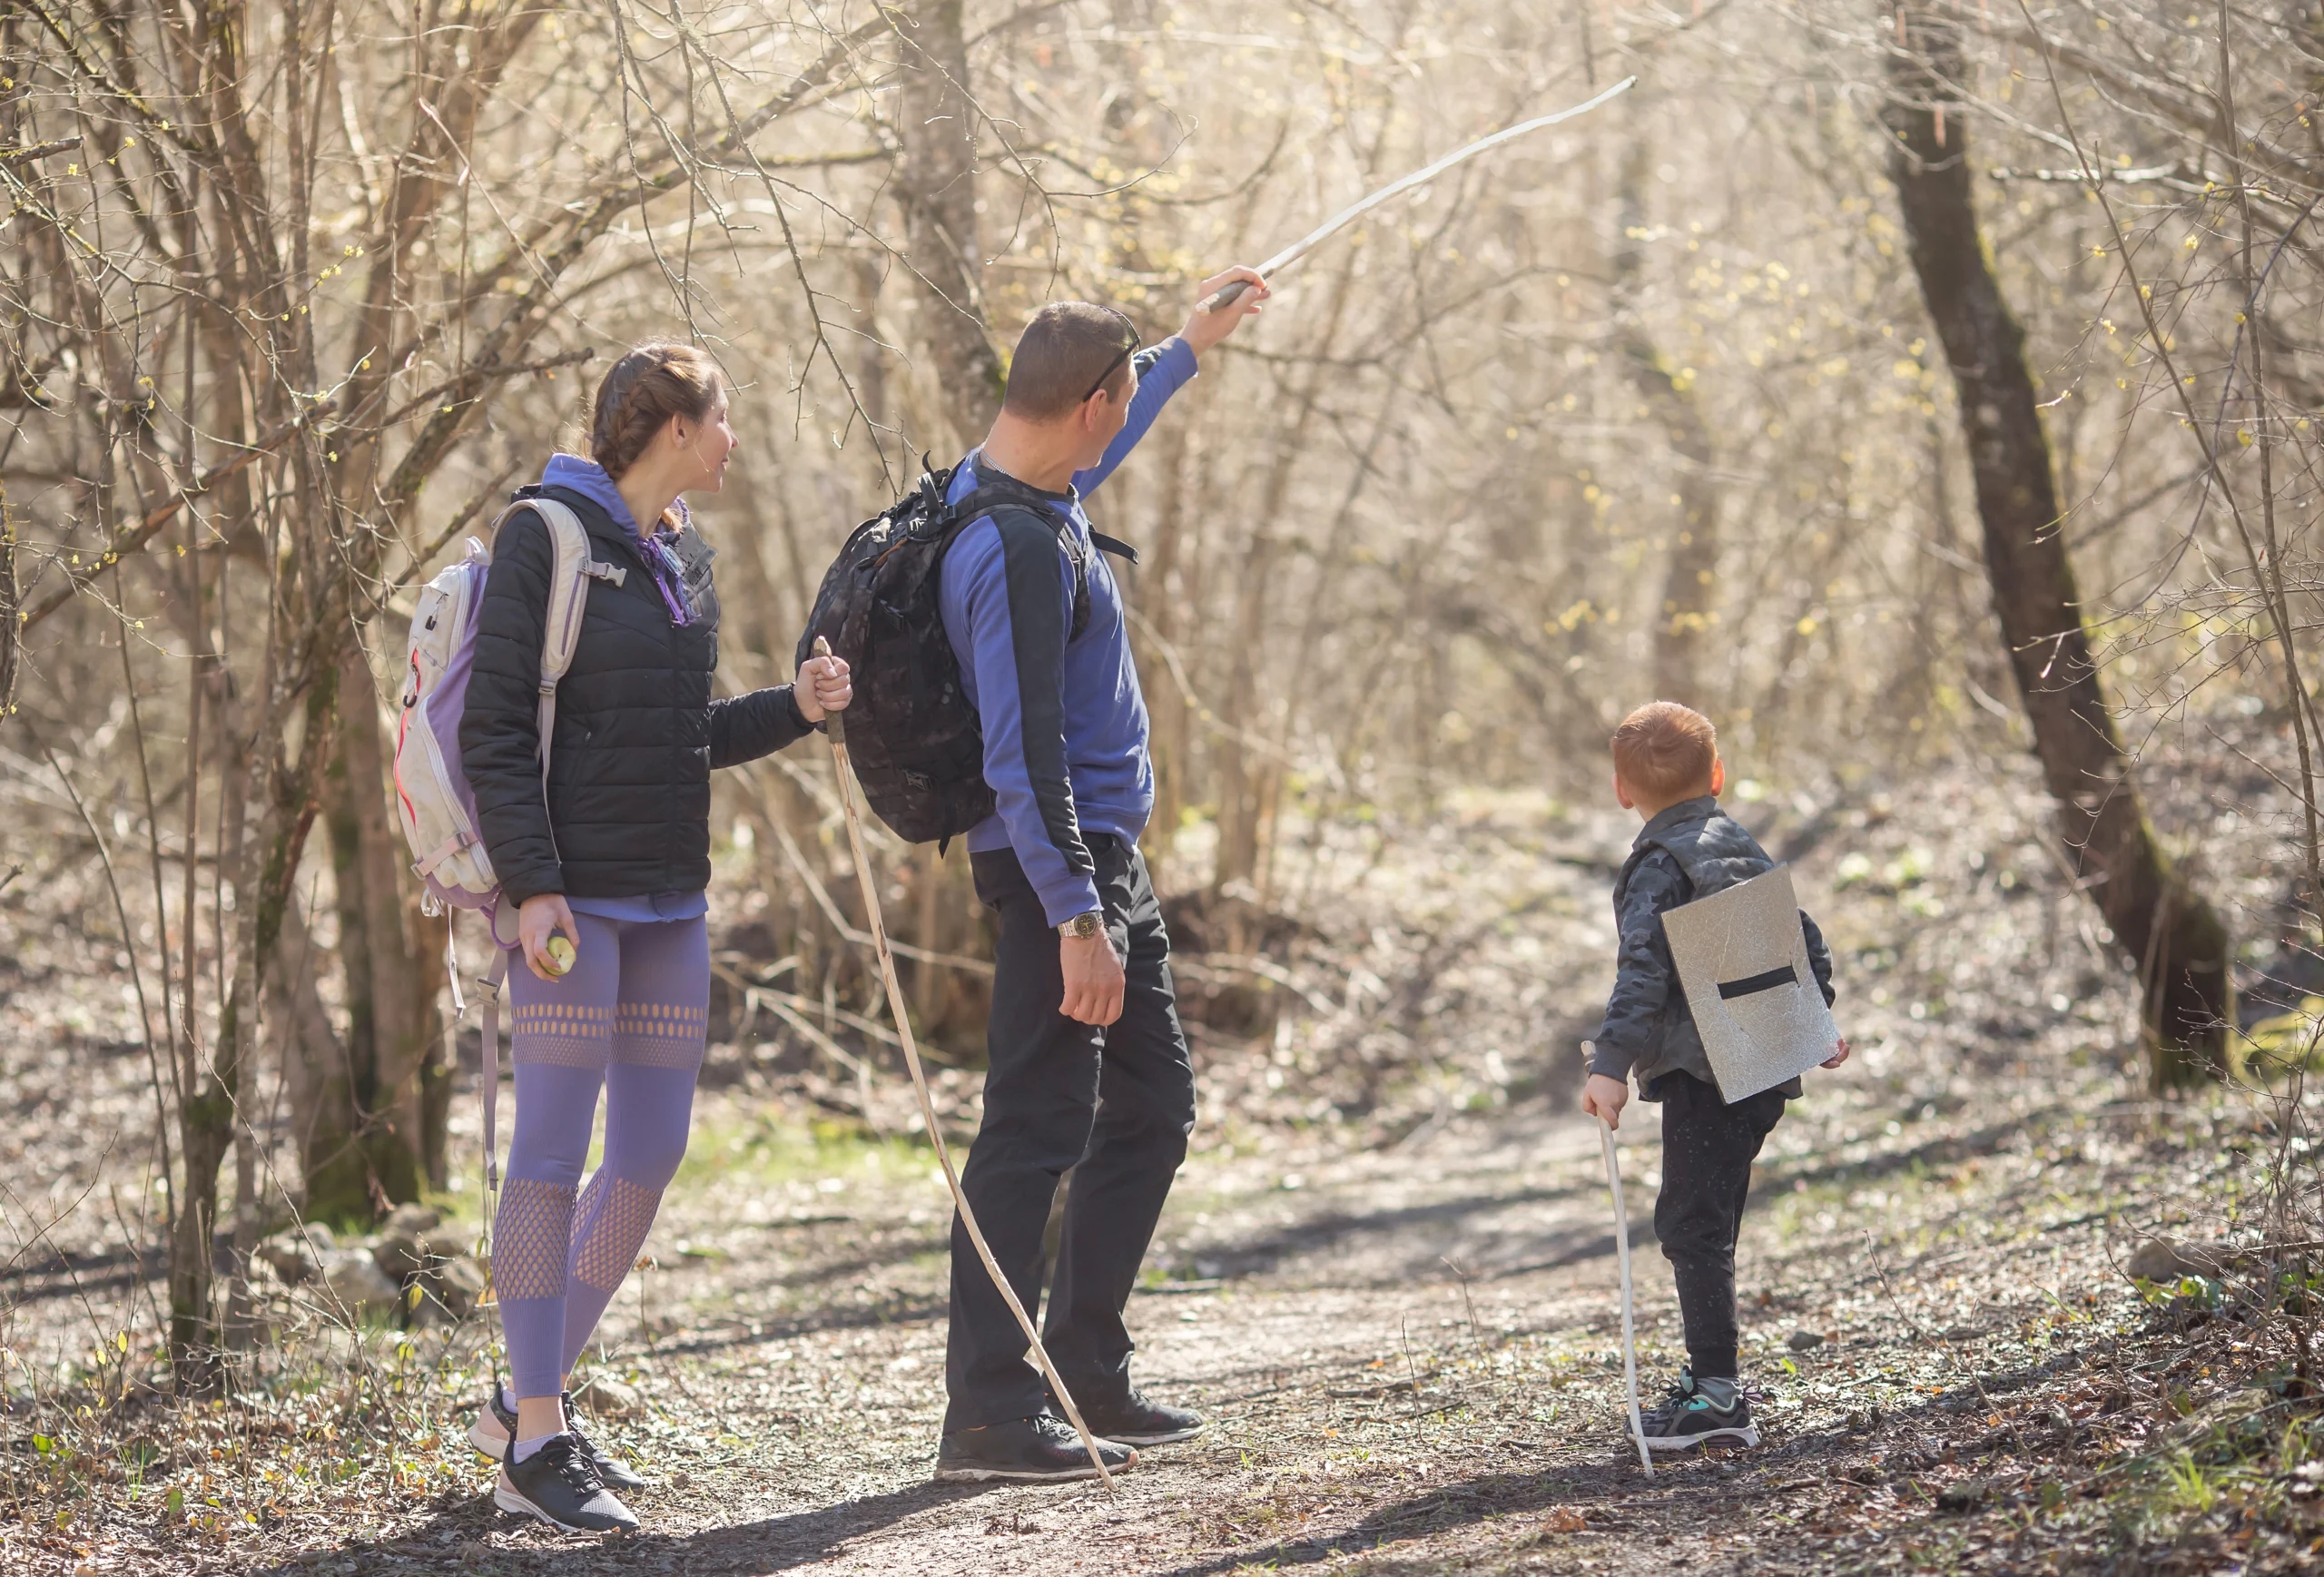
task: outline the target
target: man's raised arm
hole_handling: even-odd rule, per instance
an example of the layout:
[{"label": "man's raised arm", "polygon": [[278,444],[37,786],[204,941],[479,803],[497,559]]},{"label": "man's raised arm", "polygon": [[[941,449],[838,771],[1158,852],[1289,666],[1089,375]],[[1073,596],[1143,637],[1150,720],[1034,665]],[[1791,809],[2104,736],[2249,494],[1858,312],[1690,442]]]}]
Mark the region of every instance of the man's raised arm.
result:
[{"label": "man's raised arm", "polygon": [[1195,308],[1179,332],[1160,344],[1140,351],[1135,360],[1137,380],[1122,430],[1112,439],[1099,463],[1073,476],[1074,486],[1086,498],[1099,487],[1143,438],[1171,397],[1197,375],[1199,356],[1230,335],[1245,318],[1259,312],[1269,291],[1255,270],[1238,265],[1203,281],[1197,299],[1205,299],[1225,284],[1239,281],[1254,285],[1234,303],[1210,313]]}]

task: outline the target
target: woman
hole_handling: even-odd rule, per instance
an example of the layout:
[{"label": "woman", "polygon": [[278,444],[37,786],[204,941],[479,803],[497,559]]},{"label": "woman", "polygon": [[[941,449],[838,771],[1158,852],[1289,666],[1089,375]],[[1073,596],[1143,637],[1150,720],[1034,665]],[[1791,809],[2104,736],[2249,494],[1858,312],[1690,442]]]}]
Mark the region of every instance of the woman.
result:
[{"label": "woman", "polygon": [[[502,526],[485,593],[460,740],[483,842],[518,917],[512,982],[515,1129],[495,1230],[494,1277],[512,1379],[486,1400],[469,1439],[502,1464],[495,1503],[574,1532],[635,1528],[638,1521],[615,1493],[645,1482],[580,1435],[566,1414],[564,1381],[640,1248],[684,1151],[708,1015],[709,770],[754,759],[793,743],[852,697],[847,666],[836,658],[811,661],[798,684],[714,700],[717,614],[707,547],[689,524],[680,494],[718,490],[736,444],[721,376],[706,355],[688,346],[650,344],[615,364],[596,394],[589,459],[555,455],[534,492],[570,506],[587,529],[594,568],[573,666],[560,683],[544,784],[537,708],[552,549],[547,526],[526,511]],[[607,1100],[601,1167],[580,1187],[601,1087]],[[572,944],[569,960],[552,954],[556,937]]]}]

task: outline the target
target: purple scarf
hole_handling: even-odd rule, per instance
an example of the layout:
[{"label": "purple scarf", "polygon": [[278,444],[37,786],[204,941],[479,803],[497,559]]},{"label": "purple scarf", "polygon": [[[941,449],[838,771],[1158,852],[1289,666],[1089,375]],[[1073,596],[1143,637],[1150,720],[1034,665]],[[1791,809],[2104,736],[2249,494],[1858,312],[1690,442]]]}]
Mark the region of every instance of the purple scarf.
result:
[{"label": "purple scarf", "polygon": [[[673,548],[678,532],[667,529],[649,534],[641,530],[615,483],[600,466],[589,459],[560,453],[553,456],[542,474],[541,485],[564,487],[584,494],[603,508],[615,521],[632,534],[675,626],[684,626],[693,622],[694,611],[685,589],[683,567]],[[682,523],[688,518],[683,500],[675,503]]]}]

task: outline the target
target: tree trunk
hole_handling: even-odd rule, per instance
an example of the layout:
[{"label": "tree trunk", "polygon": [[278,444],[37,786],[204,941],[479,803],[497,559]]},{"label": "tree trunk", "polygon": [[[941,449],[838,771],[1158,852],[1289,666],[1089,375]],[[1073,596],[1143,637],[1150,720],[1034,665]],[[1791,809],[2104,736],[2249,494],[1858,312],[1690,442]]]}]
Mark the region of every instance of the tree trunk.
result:
[{"label": "tree trunk", "polygon": [[[221,834],[215,855],[236,896],[233,985],[223,999],[207,1069],[202,1067],[192,1012],[198,973],[194,946],[195,912],[189,902],[183,921],[188,940],[182,999],[183,1033],[180,1140],[185,1170],[183,1201],[172,1239],[169,1266],[170,1347],[173,1381],[182,1392],[214,1394],[225,1380],[214,1291],[219,1169],[242,1127],[243,1072],[255,1035],[254,1000],[257,981],[248,950],[263,908],[245,833],[251,780],[266,783],[273,743],[263,731],[255,739],[238,738],[234,721],[221,708],[212,708],[212,728],[222,747],[218,787],[222,797]],[[296,862],[296,848],[271,854],[270,871]],[[201,763],[193,734],[186,759],[190,778]],[[188,853],[194,853],[192,823],[189,820]],[[198,615],[202,602],[198,590],[192,600]],[[198,571],[198,556],[189,555],[189,565]]]},{"label": "tree trunk", "polygon": [[[416,1199],[428,1183],[442,1181],[445,1072],[433,1009],[442,969],[419,938],[398,859],[399,833],[388,824],[386,772],[370,672],[360,650],[354,650],[339,665],[338,754],[331,767],[327,819],[336,879],[349,1029],[339,1066],[310,1069],[303,1082],[318,1094],[301,1148],[307,1209],[311,1217],[330,1221],[371,1220],[388,1205]],[[338,1048],[302,1034],[300,1050],[329,1055]]]},{"label": "tree trunk", "polygon": [[[1327,387],[1337,387],[1327,359],[1351,303],[1355,250],[1343,251],[1328,298],[1308,345],[1316,359],[1297,393],[1278,402],[1266,477],[1251,510],[1249,542],[1236,570],[1235,607],[1230,635],[1221,648],[1238,671],[1264,662],[1277,570],[1288,546],[1279,529],[1295,470],[1306,454]],[[1217,773],[1218,838],[1211,882],[1214,891],[1237,881],[1255,882],[1260,872],[1265,831],[1272,820],[1273,796],[1281,781],[1266,758],[1246,743],[1255,734],[1282,739],[1290,734],[1288,719],[1266,719],[1260,690],[1248,683],[1230,682],[1216,688],[1227,726]],[[1386,133],[1384,129],[1367,152],[1366,176],[1377,168]]]},{"label": "tree trunk", "polygon": [[[896,126],[902,151],[897,167],[897,188],[905,222],[904,259],[914,278],[918,335],[938,382],[936,409],[951,433],[940,442],[941,464],[983,438],[999,412],[1005,383],[1003,363],[987,332],[976,183],[978,113],[970,99],[961,0],[921,0],[900,30],[906,43]],[[947,951],[944,913],[965,905],[970,881],[967,861],[943,862],[932,849],[917,874],[921,898],[915,931],[921,946]],[[960,1005],[948,971],[923,962],[915,983],[924,1031],[948,1034],[954,1028],[950,1009]],[[875,415],[889,399],[882,381],[867,378],[863,394]],[[908,450],[903,475],[915,471]]]},{"label": "tree trunk", "polygon": [[[909,483],[917,470],[908,449],[901,450],[895,464],[891,466],[887,453],[891,439],[898,436],[899,420],[891,411],[887,362],[890,350],[883,340],[879,300],[884,277],[883,261],[868,256],[857,261],[856,276],[862,303],[854,397],[884,476],[899,489]],[[811,596],[812,588],[802,587]]]},{"label": "tree trunk", "polygon": [[215,1389],[218,1375],[217,1349],[211,1311],[217,1171],[231,1139],[231,1099],[215,1079],[208,1079],[180,1106],[180,1149],[186,1169],[186,1187],[169,1249],[170,1355],[174,1383],[182,1392],[202,1394]]},{"label": "tree trunk", "polygon": [[274,1042],[282,1060],[284,1109],[290,1115],[291,1138],[304,1166],[315,1153],[312,1129],[322,1115],[342,1100],[347,1054],[317,986],[320,974],[329,961],[310,934],[305,905],[296,900],[286,908],[275,960],[267,972],[266,1012]]},{"label": "tree trunk", "polygon": [[980,441],[999,411],[1004,383],[1001,361],[986,334],[976,198],[976,114],[966,92],[969,79],[960,0],[922,0],[901,28],[905,51],[896,127],[903,151],[898,167],[898,191],[905,222],[905,260],[917,279],[921,333],[940,386],[940,404],[959,447]]},{"label": "tree trunk", "polygon": [[1142,681],[1159,675],[1162,682],[1144,684],[1151,718],[1149,749],[1156,779],[1155,808],[1142,839],[1157,889],[1166,889],[1177,874],[1169,866],[1170,854],[1189,795],[1191,711],[1181,674],[1163,649],[1175,650],[1180,636],[1179,611],[1187,605],[1178,579],[1192,480],[1189,460],[1195,449],[1194,424],[1183,421],[1171,424],[1157,438],[1156,474],[1164,479],[1153,526],[1149,562],[1131,585],[1132,605],[1151,632],[1150,639],[1134,626],[1131,638]]},{"label": "tree trunk", "polygon": [[[194,514],[184,515],[185,610],[188,660],[183,803],[183,883],[180,929],[182,946],[176,1052],[180,1067],[180,1148],[186,1169],[185,1203],[175,1223],[169,1264],[170,1345],[173,1380],[182,1391],[214,1392],[221,1379],[212,1294],[217,1169],[231,1141],[234,1110],[231,1081],[233,1004],[222,1001],[219,1039],[212,1050],[212,1070],[204,1073],[197,1010],[201,981],[197,895],[205,729],[216,727],[225,745],[217,776],[221,796],[231,796],[236,775],[230,732],[219,726],[204,703],[218,669],[203,667],[212,652],[211,623]],[[247,430],[241,389],[228,384],[218,389],[212,416],[220,432]],[[248,485],[239,474],[219,489],[221,509],[231,519],[248,508]],[[230,853],[222,846],[212,853],[222,862]]]},{"label": "tree trunk", "polygon": [[[1614,314],[1618,348],[1625,372],[1643,402],[1640,414],[1656,421],[1672,455],[1675,489],[1662,598],[1653,626],[1656,695],[1699,708],[1707,705],[1699,670],[1704,636],[1712,621],[1718,531],[1711,439],[1694,391],[1692,373],[1669,367],[1652,338],[1639,303],[1648,218],[1643,196],[1650,144],[1643,130],[1634,131],[1620,157],[1618,207],[1620,230],[1612,258]],[[1634,94],[1628,111],[1642,129],[1649,106]]]},{"label": "tree trunk", "polygon": [[[325,680],[294,697],[272,682],[250,735],[233,740],[221,790],[227,796],[221,858],[228,861],[235,901],[232,984],[223,1002],[209,1071],[189,1079],[180,1117],[185,1181],[183,1202],[169,1259],[170,1346],[173,1375],[180,1390],[215,1391],[223,1376],[212,1294],[218,1170],[232,1142],[256,1043],[256,1015],[267,984],[263,965],[281,940],[300,856],[313,815],[334,697],[327,668]],[[296,731],[287,725],[293,700],[303,715]],[[281,672],[279,653],[270,649],[266,672]],[[256,801],[255,824],[244,830],[248,807]],[[302,747],[294,756],[287,744],[295,733]]]},{"label": "tree trunk", "polygon": [[2153,1083],[2161,1090],[2228,1072],[2232,996],[2228,931],[2218,912],[2177,872],[2149,824],[2097,670],[2063,537],[2052,463],[2021,330],[2004,300],[1974,214],[1959,80],[1962,61],[1957,25],[1914,6],[1897,14],[1904,47],[1892,56],[1893,95],[1883,115],[1896,142],[1890,159],[1913,264],[1953,371],[1974,483],[1993,598],[2047,787],[2057,803],[2064,852],[2112,930],[2115,946],[2140,971]]},{"label": "tree trunk", "polygon": [[13,714],[14,697],[18,664],[18,594],[15,570],[15,534],[13,520],[9,517],[5,487],[0,487],[0,719]]}]

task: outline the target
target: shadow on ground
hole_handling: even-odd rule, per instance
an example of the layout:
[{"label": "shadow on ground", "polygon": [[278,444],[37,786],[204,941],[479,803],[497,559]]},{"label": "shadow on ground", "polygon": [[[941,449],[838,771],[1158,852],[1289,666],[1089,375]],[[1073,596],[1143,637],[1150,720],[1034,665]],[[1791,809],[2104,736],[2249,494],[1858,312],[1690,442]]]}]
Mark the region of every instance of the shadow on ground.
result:
[{"label": "shadow on ground", "polygon": [[816,1509],[673,1536],[651,1533],[597,1540],[569,1539],[531,1549],[488,1546],[484,1535],[509,1525],[486,1494],[441,1501],[430,1519],[400,1537],[312,1553],[263,1569],[258,1577],[293,1577],[357,1561],[369,1572],[471,1571],[513,1577],[586,1577],[591,1573],[683,1573],[689,1577],[783,1572],[831,1559],[851,1540],[877,1533],[923,1512],[975,1497],[985,1487],[931,1483]]},{"label": "shadow on ground", "polygon": [[1338,1533],[1275,1545],[1244,1549],[1174,1569],[1157,1577],[1213,1577],[1255,1566],[1264,1569],[1307,1564],[1356,1552],[1382,1551],[1498,1517],[1519,1516],[1565,1507],[1579,1509],[1596,1529],[1616,1526],[1624,1500],[1645,1489],[1659,1499],[1681,1491],[1699,1491],[1721,1482],[1720,1464],[1710,1460],[1660,1466],[1651,1486],[1642,1480],[1635,1464],[1565,1464],[1531,1474],[1493,1474],[1462,1481],[1385,1505]]}]

